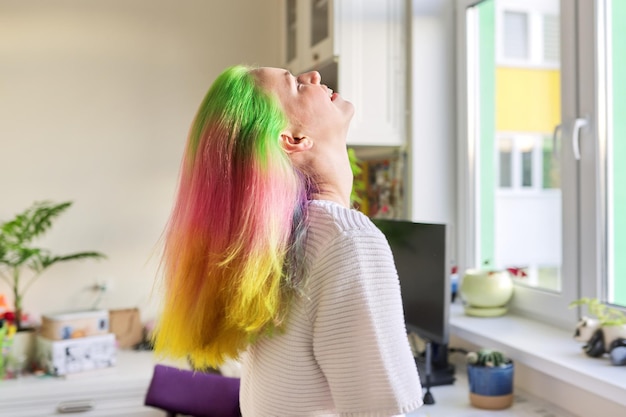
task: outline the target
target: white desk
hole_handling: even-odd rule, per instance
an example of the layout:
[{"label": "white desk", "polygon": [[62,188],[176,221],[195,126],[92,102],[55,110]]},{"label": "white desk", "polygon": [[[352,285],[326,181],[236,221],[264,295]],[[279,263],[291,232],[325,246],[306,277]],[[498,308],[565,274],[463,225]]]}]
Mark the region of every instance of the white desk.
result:
[{"label": "white desk", "polygon": [[117,362],[114,367],[74,374],[64,377],[40,377],[28,376],[13,380],[0,381],[0,417],[30,417],[59,416],[57,410],[58,404],[65,401],[90,400],[93,404],[93,410],[69,415],[91,417],[123,416],[128,417],[163,417],[165,413],[161,410],[144,406],[143,401],[153,372],[154,360],[151,352],[119,351],[117,355]]},{"label": "white desk", "polygon": [[407,415],[407,417],[529,417],[573,417],[572,415],[556,407],[517,389],[515,391],[515,400],[512,407],[504,410],[483,410],[472,407],[469,402],[469,395],[466,371],[464,365],[456,363],[456,380],[454,385],[431,387],[431,391],[436,403],[432,405],[424,405],[416,411]]},{"label": "white desk", "polygon": [[[0,417],[39,417],[58,416],[57,409],[60,402],[78,400],[91,400],[94,406],[91,411],[69,415],[91,417],[164,417],[163,411],[143,406],[143,402],[152,374],[155,362],[151,352],[119,351],[115,367],[71,375],[67,377],[34,377],[30,376],[15,380],[0,381]],[[570,417],[572,416],[522,392],[516,392],[516,401],[512,408],[500,411],[488,411],[472,408],[469,404],[467,382],[464,365],[457,363],[456,381],[454,385],[433,387],[431,391],[436,401],[435,405],[425,405],[407,416],[414,417]]]}]

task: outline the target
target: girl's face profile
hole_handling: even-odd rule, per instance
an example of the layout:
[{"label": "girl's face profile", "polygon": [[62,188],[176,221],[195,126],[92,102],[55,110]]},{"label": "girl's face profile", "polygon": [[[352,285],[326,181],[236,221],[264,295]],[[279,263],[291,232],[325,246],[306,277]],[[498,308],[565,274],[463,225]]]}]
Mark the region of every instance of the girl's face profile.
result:
[{"label": "girl's face profile", "polygon": [[255,69],[253,72],[261,87],[277,96],[289,121],[289,128],[294,137],[308,137],[317,140],[323,140],[340,135],[345,138],[349,124],[354,112],[353,105],[334,92],[321,82],[320,74],[316,71],[304,73],[296,77],[286,70],[277,68],[265,68]]}]

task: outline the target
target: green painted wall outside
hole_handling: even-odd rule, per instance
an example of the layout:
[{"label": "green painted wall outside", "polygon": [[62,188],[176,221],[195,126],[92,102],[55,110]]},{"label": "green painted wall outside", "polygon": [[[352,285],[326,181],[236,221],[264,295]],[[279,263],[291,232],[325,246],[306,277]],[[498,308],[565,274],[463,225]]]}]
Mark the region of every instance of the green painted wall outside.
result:
[{"label": "green painted wall outside", "polygon": [[480,248],[479,257],[480,262],[489,261],[493,264],[495,253],[495,202],[496,180],[495,157],[494,153],[495,145],[495,103],[496,99],[495,92],[495,70],[496,66],[495,57],[495,0],[488,0],[483,2],[478,6],[479,16],[479,67],[480,96],[479,101],[480,123],[478,143],[479,147],[478,151],[480,160],[478,168],[479,174],[480,194],[479,200],[480,208]]},{"label": "green painted wall outside", "polygon": [[626,305],[626,259],[625,255],[626,244],[626,165],[623,161],[626,157],[626,84],[626,56],[623,47],[626,36],[626,1],[620,0],[613,0],[612,5],[613,85],[613,130],[614,134],[613,151],[609,157],[613,158],[613,164],[614,186],[612,190],[614,199],[614,274],[614,304]]}]

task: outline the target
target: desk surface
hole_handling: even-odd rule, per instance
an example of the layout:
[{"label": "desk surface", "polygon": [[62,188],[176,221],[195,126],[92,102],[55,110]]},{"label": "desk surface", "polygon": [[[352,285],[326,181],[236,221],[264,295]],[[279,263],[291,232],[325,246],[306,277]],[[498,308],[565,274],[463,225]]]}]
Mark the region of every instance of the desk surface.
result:
[{"label": "desk surface", "polygon": [[[91,400],[94,406],[92,411],[70,415],[90,417],[118,416],[131,417],[163,417],[163,412],[143,405],[144,396],[151,378],[155,361],[152,352],[119,351],[115,367],[70,375],[66,377],[34,377],[30,376],[15,380],[0,381],[0,417],[17,417],[58,416],[57,408],[60,402],[76,400]],[[457,364],[456,381],[453,385],[432,387],[431,392],[437,402],[433,405],[425,405],[406,417],[570,417],[572,416],[523,392],[516,392],[515,404],[510,409],[498,411],[487,411],[474,408],[469,405],[467,381],[464,364]]]},{"label": "desk surface", "polygon": [[456,380],[454,385],[431,387],[431,393],[436,401],[434,405],[424,405],[416,411],[407,415],[407,417],[520,417],[574,417],[569,413],[517,389],[513,406],[509,409],[493,411],[474,408],[470,404],[467,378],[465,365],[456,363]]},{"label": "desk surface", "polygon": [[70,414],[75,416],[96,417],[123,416],[128,417],[163,417],[163,411],[143,406],[145,394],[151,378],[155,361],[151,352],[119,351],[117,355],[117,362],[114,367],[73,374],[63,377],[46,376],[42,377],[28,376],[13,380],[0,381],[0,417],[30,417],[59,416],[57,409],[60,403],[70,401],[90,401],[94,408],[89,412]]}]

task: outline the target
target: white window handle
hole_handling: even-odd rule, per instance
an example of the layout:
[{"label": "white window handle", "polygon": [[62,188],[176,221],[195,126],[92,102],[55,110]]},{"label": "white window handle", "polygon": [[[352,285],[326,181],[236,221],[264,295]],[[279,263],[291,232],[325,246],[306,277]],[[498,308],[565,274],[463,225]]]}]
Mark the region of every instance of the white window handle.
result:
[{"label": "white window handle", "polygon": [[579,135],[582,128],[588,124],[588,121],[584,118],[577,118],[574,122],[572,140],[572,144],[574,156],[576,160],[581,160],[580,148]]}]

